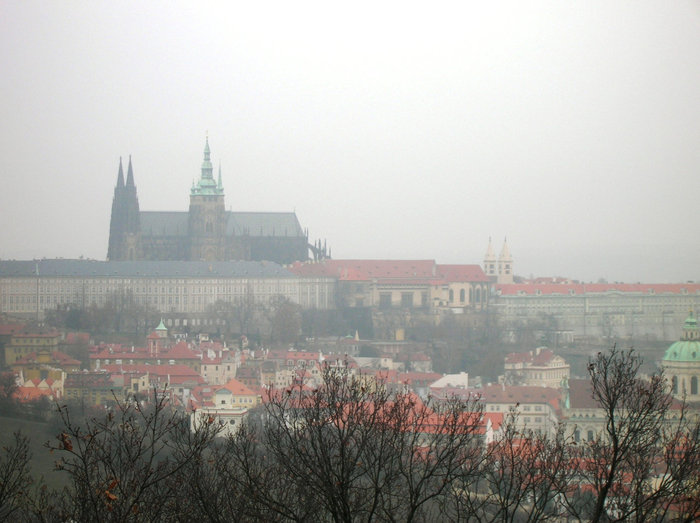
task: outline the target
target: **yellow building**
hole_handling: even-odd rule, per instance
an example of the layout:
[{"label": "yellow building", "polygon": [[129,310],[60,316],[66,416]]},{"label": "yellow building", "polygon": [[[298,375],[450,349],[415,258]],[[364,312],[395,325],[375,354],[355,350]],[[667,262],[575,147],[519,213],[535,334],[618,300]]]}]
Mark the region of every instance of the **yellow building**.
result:
[{"label": "yellow building", "polygon": [[80,372],[81,362],[59,351],[52,351],[48,348],[44,348],[18,359],[10,366],[15,373],[21,374],[24,380],[47,379],[58,380],[62,380],[65,373]]},{"label": "yellow building", "polygon": [[56,351],[62,335],[57,332],[49,333],[28,333],[16,334],[12,336],[8,344],[5,345],[5,366],[11,366],[17,360],[37,351],[46,351],[51,352]]},{"label": "yellow building", "polygon": [[235,379],[231,379],[222,387],[216,390],[214,398],[215,407],[218,409],[241,409],[246,410],[254,407],[261,403],[261,396],[254,392],[239,381]]},{"label": "yellow building", "polygon": [[115,396],[121,400],[124,394],[123,389],[112,382],[109,374],[101,372],[83,372],[68,374],[64,384],[64,399],[71,400],[81,401],[86,404],[93,405],[102,405],[107,403],[114,402]]}]

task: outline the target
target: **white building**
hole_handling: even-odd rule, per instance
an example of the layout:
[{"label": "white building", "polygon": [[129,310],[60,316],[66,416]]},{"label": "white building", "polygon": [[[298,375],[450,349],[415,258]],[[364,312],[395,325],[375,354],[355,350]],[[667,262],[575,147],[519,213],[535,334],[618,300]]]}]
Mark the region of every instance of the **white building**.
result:
[{"label": "white building", "polygon": [[47,310],[72,306],[82,307],[103,306],[109,302],[124,306],[131,304],[147,306],[157,311],[173,325],[173,317],[183,326],[197,324],[213,304],[221,302],[235,304],[269,304],[281,297],[299,305],[303,308],[329,309],[335,307],[335,292],[336,282],[334,278],[297,276],[280,265],[269,262],[238,261],[232,262],[142,261],[107,262],[90,260],[59,260],[0,261],[0,312],[31,319],[43,319]]}]

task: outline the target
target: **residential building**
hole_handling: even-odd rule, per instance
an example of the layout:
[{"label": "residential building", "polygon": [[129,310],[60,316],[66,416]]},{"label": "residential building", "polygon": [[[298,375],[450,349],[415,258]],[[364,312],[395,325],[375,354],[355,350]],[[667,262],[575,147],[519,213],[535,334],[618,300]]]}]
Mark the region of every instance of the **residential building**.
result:
[{"label": "residential building", "polygon": [[86,372],[68,373],[64,383],[64,399],[79,401],[87,405],[103,405],[112,403],[117,399],[121,400],[124,395],[124,390],[112,382],[108,373],[104,372]]},{"label": "residential building", "polygon": [[563,381],[570,378],[570,367],[563,358],[545,347],[539,347],[533,351],[521,353],[511,353],[506,356],[504,367],[505,371],[504,382],[510,385],[525,385],[561,388]]},{"label": "residential building", "polygon": [[517,413],[516,426],[521,429],[530,429],[537,433],[553,436],[556,432],[558,423],[561,418],[561,390],[545,387],[525,386],[488,385],[478,389],[470,389],[469,394],[480,399],[485,404],[484,411],[499,413],[506,415],[512,410]]},{"label": "residential building", "polygon": [[10,338],[9,343],[5,343],[4,360],[6,366],[11,366],[16,361],[34,352],[45,350],[51,352],[56,351],[61,340],[61,334],[55,331],[42,333],[25,332],[13,334]]}]

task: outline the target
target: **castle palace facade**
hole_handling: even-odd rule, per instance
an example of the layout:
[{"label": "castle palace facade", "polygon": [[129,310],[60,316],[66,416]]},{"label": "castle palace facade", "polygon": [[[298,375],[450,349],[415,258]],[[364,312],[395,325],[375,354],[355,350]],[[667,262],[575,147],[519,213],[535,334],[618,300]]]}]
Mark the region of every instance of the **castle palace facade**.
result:
[{"label": "castle palace facade", "polygon": [[140,211],[131,160],[129,160],[126,182],[123,173],[121,158],[112,207],[107,260],[112,261],[138,260],[223,261],[239,260],[252,261],[268,261],[284,264],[308,260],[310,249],[316,257],[323,256],[325,250],[320,244],[308,245],[308,235],[302,228],[294,212],[232,212],[225,209],[224,191],[219,167],[218,181],[214,179],[209,145],[207,137],[199,181],[191,187],[189,211],[172,212]]}]

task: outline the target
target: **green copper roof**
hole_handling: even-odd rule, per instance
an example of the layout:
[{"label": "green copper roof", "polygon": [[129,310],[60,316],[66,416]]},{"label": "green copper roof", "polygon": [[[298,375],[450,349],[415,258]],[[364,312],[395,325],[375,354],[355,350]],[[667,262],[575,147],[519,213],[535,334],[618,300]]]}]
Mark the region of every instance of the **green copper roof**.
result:
[{"label": "green copper roof", "polygon": [[197,184],[192,186],[191,195],[223,195],[223,187],[221,183],[221,178],[219,175],[219,184],[214,180],[213,173],[213,169],[210,156],[210,150],[207,136],[204,152],[204,157],[201,169],[201,177]]},{"label": "green copper roof", "polygon": [[676,341],[667,349],[663,359],[665,361],[671,361],[692,362],[696,361],[700,362],[700,341]]},{"label": "green copper roof", "polygon": [[167,329],[164,324],[162,318],[159,324],[156,328],[155,330],[158,331],[163,331],[163,330],[167,331]]},{"label": "green copper roof", "polygon": [[681,340],[673,343],[666,351],[663,360],[668,361],[693,362],[697,361],[700,362],[700,332],[697,320],[691,311],[685,322],[682,335]]}]

